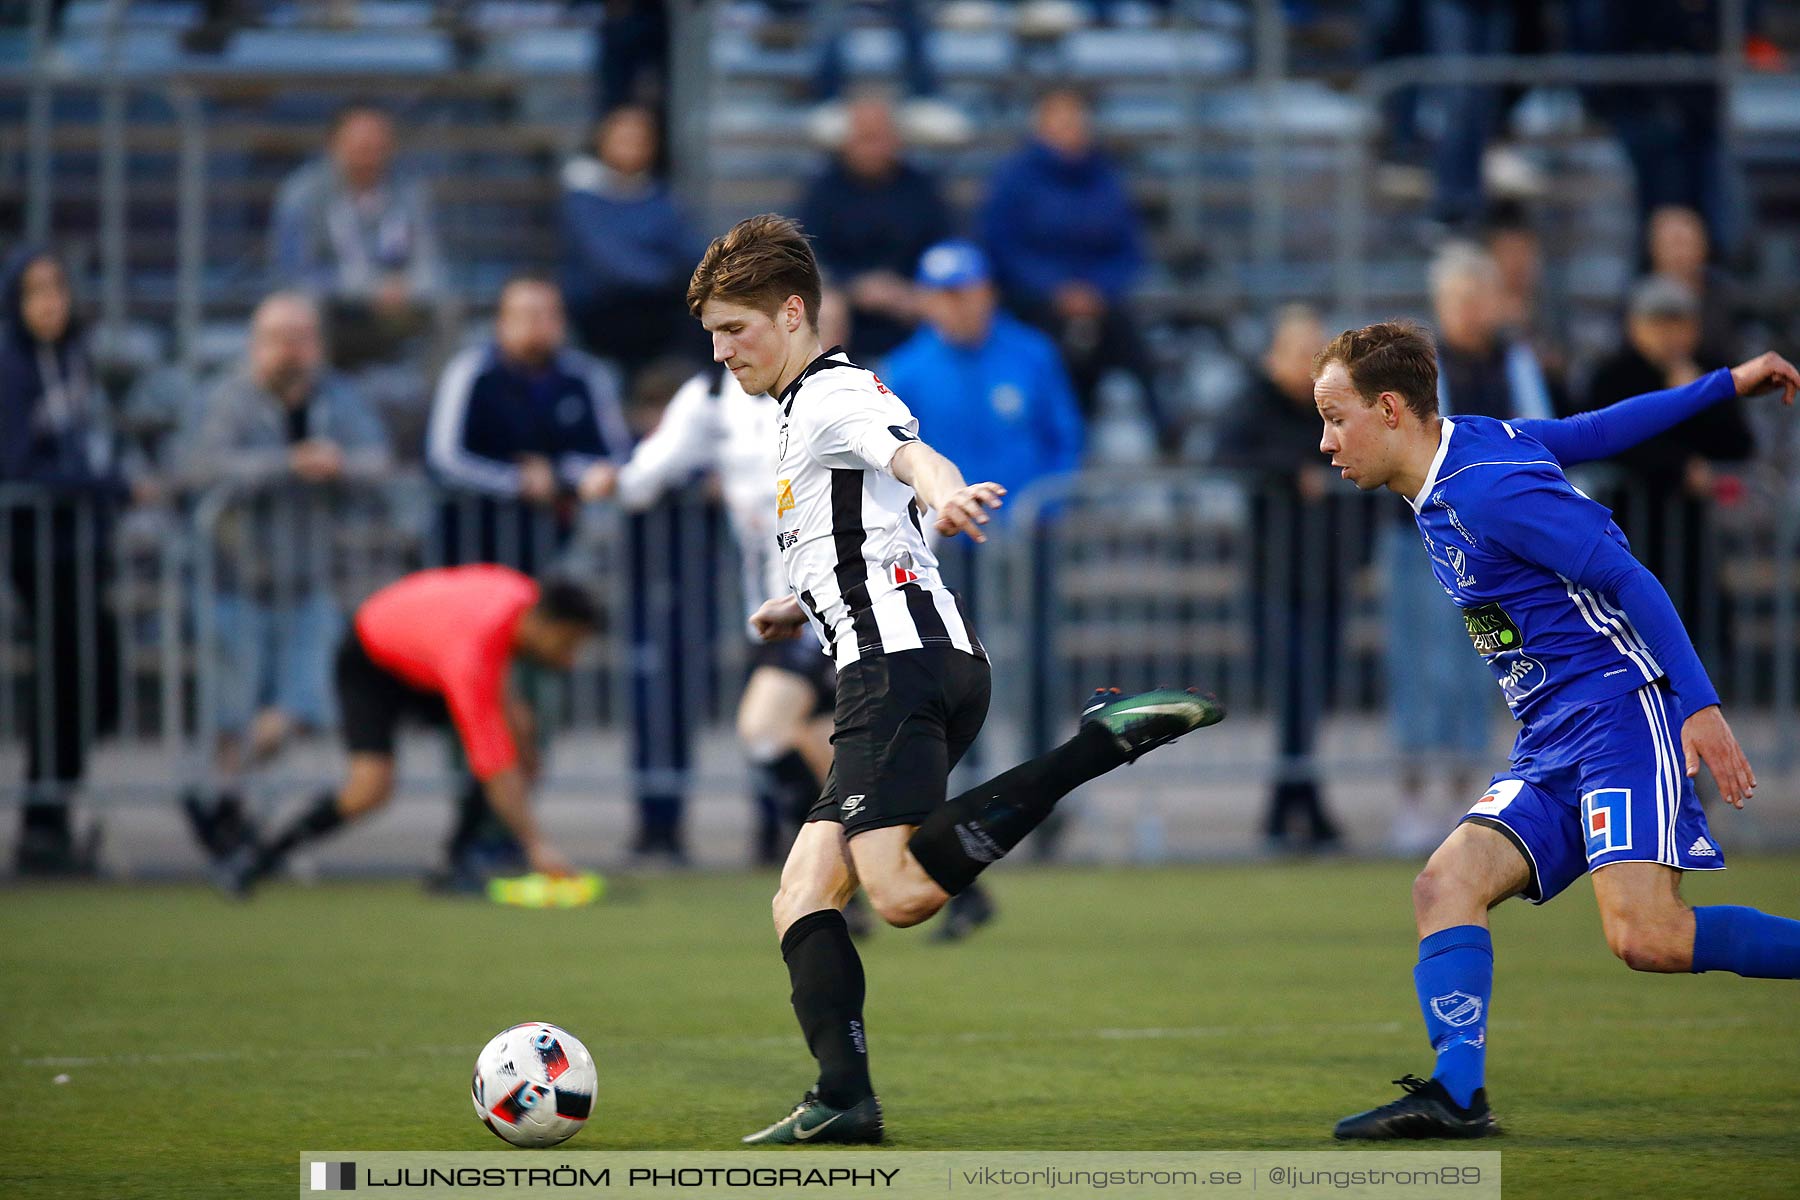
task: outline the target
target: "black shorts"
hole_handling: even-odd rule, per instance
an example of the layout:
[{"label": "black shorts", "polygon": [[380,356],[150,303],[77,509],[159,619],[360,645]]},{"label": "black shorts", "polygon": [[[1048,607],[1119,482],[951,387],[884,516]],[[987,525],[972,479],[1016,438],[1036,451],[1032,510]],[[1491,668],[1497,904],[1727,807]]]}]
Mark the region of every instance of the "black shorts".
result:
[{"label": "black shorts", "polygon": [[396,729],[407,715],[427,724],[449,726],[451,718],[442,695],[414,687],[371,660],[352,624],[341,643],[335,659],[335,679],[343,740],[350,753],[394,754]]},{"label": "black shorts", "polygon": [[991,683],[988,661],[945,645],[871,656],[850,664],[838,671],[833,765],[820,797],[807,815],[807,820],[841,822],[847,835],[898,825],[917,825],[946,800],[947,777],[981,730],[989,706]]},{"label": "black shorts", "polygon": [[809,716],[819,716],[834,711],[836,691],[836,671],[830,659],[822,650],[809,631],[803,631],[803,637],[782,641],[758,644],[753,651],[750,663],[750,671],[770,667],[801,677],[813,689],[814,706]]}]

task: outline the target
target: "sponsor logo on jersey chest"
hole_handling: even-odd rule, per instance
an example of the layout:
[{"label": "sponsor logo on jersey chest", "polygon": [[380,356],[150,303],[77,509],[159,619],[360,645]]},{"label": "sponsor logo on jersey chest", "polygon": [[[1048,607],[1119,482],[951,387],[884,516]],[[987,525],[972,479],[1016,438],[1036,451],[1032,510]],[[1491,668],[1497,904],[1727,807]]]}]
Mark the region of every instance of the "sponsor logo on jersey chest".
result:
[{"label": "sponsor logo on jersey chest", "polygon": [[[1485,656],[1521,650],[1522,636],[1516,624],[1497,603],[1489,603],[1461,610],[1467,632],[1476,650]],[[1452,566],[1462,559],[1461,552],[1453,549]]]}]

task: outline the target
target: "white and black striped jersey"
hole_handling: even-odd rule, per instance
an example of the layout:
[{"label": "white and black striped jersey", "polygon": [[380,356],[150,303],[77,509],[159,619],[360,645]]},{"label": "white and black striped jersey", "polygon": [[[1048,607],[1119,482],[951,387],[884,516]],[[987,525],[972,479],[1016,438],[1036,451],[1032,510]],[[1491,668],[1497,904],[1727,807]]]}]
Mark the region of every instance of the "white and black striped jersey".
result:
[{"label": "white and black striped jersey", "polygon": [[776,509],[778,546],[792,593],[798,598],[821,642],[840,669],[862,657],[945,644],[983,658],[987,657],[956,596],[941,583],[937,560],[925,538],[913,490],[890,474],[893,457],[902,445],[919,440],[915,416],[873,373],[854,364],[836,347],[814,360],[780,396]]},{"label": "white and black striped jersey", "polygon": [[635,448],[629,461],[619,469],[617,497],[629,510],[640,511],[652,505],[660,495],[702,471],[716,470],[740,556],[747,615],[767,599],[787,591],[786,574],[776,549],[775,530],[778,405],[769,394],[747,395],[726,367],[718,366],[693,376],[673,396],[655,430]]}]

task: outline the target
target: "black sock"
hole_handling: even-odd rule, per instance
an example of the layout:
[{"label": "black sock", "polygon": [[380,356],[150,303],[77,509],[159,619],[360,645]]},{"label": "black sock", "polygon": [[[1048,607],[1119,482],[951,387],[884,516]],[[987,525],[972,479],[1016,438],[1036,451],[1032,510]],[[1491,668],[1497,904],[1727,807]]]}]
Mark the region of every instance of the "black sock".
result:
[{"label": "black sock", "polygon": [[819,1066],[818,1090],[821,1101],[835,1108],[846,1109],[872,1094],[862,1013],[865,991],[864,971],[841,911],[828,908],[805,915],[788,928],[780,946],[790,974],[793,1006],[808,1045]]},{"label": "black sock", "polygon": [[316,840],[336,830],[345,823],[346,819],[339,810],[337,795],[332,792],[323,792],[259,852],[256,870],[257,875],[266,874],[278,867],[292,850],[306,842]]},{"label": "black sock", "polygon": [[1126,762],[1126,757],[1109,731],[1097,723],[1085,726],[1067,742],[948,801],[919,825],[908,846],[928,875],[953,897],[964,889],[989,865],[1005,855],[1050,814],[1056,803],[1072,789]]}]

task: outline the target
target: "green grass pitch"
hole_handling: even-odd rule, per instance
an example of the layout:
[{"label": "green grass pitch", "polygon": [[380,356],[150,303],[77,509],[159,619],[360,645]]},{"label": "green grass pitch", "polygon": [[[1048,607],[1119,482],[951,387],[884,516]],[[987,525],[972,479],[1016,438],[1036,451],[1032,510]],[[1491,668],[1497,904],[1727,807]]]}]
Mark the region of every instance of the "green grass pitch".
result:
[{"label": "green grass pitch", "polygon": [[[737,1136],[781,1115],[811,1080],[766,915],[770,876],[657,877],[587,911],[532,912],[430,898],[408,885],[277,886],[239,906],[192,886],[39,887],[0,892],[1,1196],[289,1196],[302,1149],[505,1149],[472,1116],[467,1085],[476,1050],[499,1028],[532,1017],[564,1024],[591,1046],[603,1075],[594,1120],[567,1148],[735,1148]],[[1145,870],[1008,870],[995,873],[1002,920],[972,941],[951,947],[885,928],[866,944],[872,1061],[896,1149],[1329,1149],[1336,1117],[1396,1095],[1389,1079],[1430,1067],[1413,996],[1408,867],[1391,864],[1326,863]],[[1513,901],[1496,913],[1497,985],[1490,1036],[1490,1092],[1509,1135],[1480,1148],[1501,1149],[1509,1196],[1771,1196],[1800,1194],[1800,985],[1733,977],[1635,977],[1606,952],[1587,884],[1540,910]],[[1800,914],[1800,859],[1761,857],[1686,883],[1689,899]]]}]

